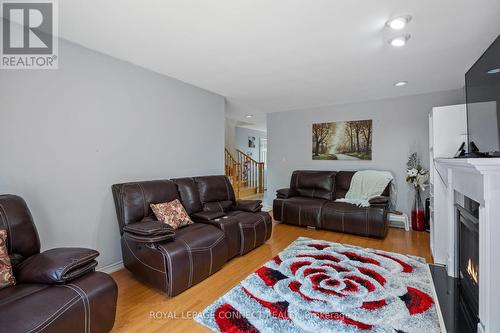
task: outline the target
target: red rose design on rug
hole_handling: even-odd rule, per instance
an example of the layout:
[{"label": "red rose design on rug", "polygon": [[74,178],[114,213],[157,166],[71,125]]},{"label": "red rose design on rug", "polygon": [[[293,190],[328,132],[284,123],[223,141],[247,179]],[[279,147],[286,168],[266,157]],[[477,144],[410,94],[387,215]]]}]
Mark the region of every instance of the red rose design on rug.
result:
[{"label": "red rose design on rug", "polygon": [[248,277],[201,313],[195,320],[217,332],[420,332],[441,332],[433,297],[433,287],[428,266],[422,258],[300,237],[281,253]]}]

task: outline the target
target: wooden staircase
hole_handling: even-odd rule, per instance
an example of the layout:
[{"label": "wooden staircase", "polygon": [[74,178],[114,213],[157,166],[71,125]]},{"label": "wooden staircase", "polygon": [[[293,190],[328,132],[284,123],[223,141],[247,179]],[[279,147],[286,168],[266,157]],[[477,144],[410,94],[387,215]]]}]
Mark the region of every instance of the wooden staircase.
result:
[{"label": "wooden staircase", "polygon": [[258,162],[251,157],[239,150],[236,150],[236,158],[225,148],[225,173],[229,178],[235,191],[236,198],[239,199],[252,196],[258,193],[264,193],[264,162]]}]

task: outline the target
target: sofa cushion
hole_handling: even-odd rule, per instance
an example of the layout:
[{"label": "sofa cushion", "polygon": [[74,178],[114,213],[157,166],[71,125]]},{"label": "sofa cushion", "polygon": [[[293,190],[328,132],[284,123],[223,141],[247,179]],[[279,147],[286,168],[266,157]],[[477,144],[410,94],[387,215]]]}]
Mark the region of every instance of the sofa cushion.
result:
[{"label": "sofa cushion", "polygon": [[99,272],[93,272],[74,280],[69,284],[47,286],[38,284],[21,284],[4,289],[0,291],[0,320],[1,326],[0,331],[13,333],[34,332],[108,332],[112,329],[115,317],[117,293],[117,286],[113,279],[105,273]]},{"label": "sofa cushion", "polygon": [[[223,232],[217,228],[211,225],[205,224],[196,224],[175,230],[175,241],[182,240],[187,245],[189,249],[194,250],[206,249],[214,246],[223,240],[224,236]],[[169,244],[169,242],[165,242],[164,245]]]},{"label": "sofa cushion", "polygon": [[229,219],[238,221],[238,225],[240,237],[239,255],[243,255],[263,244],[270,238],[272,231],[272,223],[271,216],[266,212],[254,212],[236,211],[236,210],[228,213]]},{"label": "sofa cushion", "polygon": [[202,177],[195,177],[194,179],[197,185],[201,202],[204,203],[222,201],[235,201],[235,196],[234,191],[231,184],[229,180],[226,176],[204,176]]},{"label": "sofa cushion", "polygon": [[200,282],[221,268],[228,258],[228,253],[227,246],[224,240],[224,232],[215,226],[202,223],[196,223],[185,227],[175,230],[175,240],[158,244],[157,247],[165,257],[169,284],[167,292],[170,296],[174,296]]},{"label": "sofa cushion", "polygon": [[336,174],[335,179],[335,199],[345,198],[345,196],[348,191],[350,187],[351,181],[355,171],[340,171]]},{"label": "sofa cushion", "polygon": [[14,285],[4,289],[0,290],[0,307],[4,305],[8,304],[22,298],[26,297],[43,289],[50,288],[50,285],[44,284],[33,284],[20,284]]},{"label": "sofa cushion", "polygon": [[188,177],[184,178],[171,179],[176,184],[180,195],[181,202],[189,215],[196,213],[202,210],[202,206],[197,186],[193,178]]},{"label": "sofa cushion", "polygon": [[294,190],[298,195],[303,197],[323,199],[328,200],[332,200],[334,191],[335,181],[335,176],[336,172],[332,171],[310,171],[294,171],[291,178],[290,189]]},{"label": "sofa cushion", "polygon": [[31,214],[25,201],[19,196],[8,194],[0,195],[0,228],[8,230],[8,234],[9,240],[7,245],[9,254],[11,258],[12,262],[20,262],[32,255],[40,252],[40,243],[37,231]]},{"label": "sofa cushion", "polygon": [[320,218],[322,207],[329,201],[322,199],[318,199],[302,197],[292,197],[292,198],[283,200],[281,215],[281,221],[285,223],[302,226],[321,227],[321,222]]},{"label": "sofa cushion", "polygon": [[150,204],[151,208],[158,220],[163,222],[169,225],[174,229],[191,224],[193,223],[186,211],[178,199],[176,199],[170,202],[154,204]]},{"label": "sofa cushion", "polygon": [[117,215],[121,232],[124,225],[131,223],[138,222],[146,217],[154,215],[150,206],[151,203],[156,203],[169,202],[179,198],[176,184],[169,180],[155,180],[151,181],[134,182],[121,184],[116,184],[112,186],[113,194],[115,201]]},{"label": "sofa cushion", "polygon": [[11,262],[8,254],[7,245],[7,230],[0,230],[0,289],[16,284],[15,276],[14,278]]},{"label": "sofa cushion", "polygon": [[365,236],[378,237],[383,238],[387,231],[387,211],[385,208],[377,207],[361,207],[345,202],[327,202],[322,209],[321,220],[322,228],[328,230],[344,232]]}]

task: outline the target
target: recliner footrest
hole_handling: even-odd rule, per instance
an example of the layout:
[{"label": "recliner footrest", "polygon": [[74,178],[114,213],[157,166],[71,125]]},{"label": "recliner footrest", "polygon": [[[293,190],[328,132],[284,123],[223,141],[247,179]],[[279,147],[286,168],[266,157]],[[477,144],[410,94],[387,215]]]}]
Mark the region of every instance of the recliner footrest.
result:
[{"label": "recliner footrest", "polygon": [[272,223],[271,218],[268,213],[264,212],[258,213],[250,213],[242,212],[235,216],[238,220],[238,224],[240,231],[240,249],[239,254],[243,255],[263,244],[270,238],[272,230]]},{"label": "recliner footrest", "polygon": [[188,227],[177,229],[175,240],[161,243],[157,245],[158,250],[162,253],[166,261],[166,270],[168,277],[169,284],[167,292],[170,296],[174,296],[207,278],[221,268],[227,260],[227,248],[224,233],[214,226],[199,223]]}]

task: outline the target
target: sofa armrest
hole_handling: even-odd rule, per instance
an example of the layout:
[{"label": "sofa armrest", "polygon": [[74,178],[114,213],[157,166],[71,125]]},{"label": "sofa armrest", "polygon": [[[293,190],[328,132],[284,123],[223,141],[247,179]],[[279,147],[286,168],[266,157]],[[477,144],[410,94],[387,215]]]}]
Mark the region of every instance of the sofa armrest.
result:
[{"label": "sofa armrest", "polygon": [[261,211],[262,207],[262,201],[260,200],[240,200],[236,202],[236,204],[233,209],[236,210],[244,211],[249,212],[257,212]]},{"label": "sofa armrest", "polygon": [[390,198],[387,196],[377,196],[370,199],[369,202],[371,206],[382,207],[389,205],[390,201]]},{"label": "sofa armrest", "polygon": [[297,195],[297,192],[293,189],[287,188],[283,188],[285,189],[280,189],[276,191],[277,195],[277,198],[284,199],[290,198]]},{"label": "sofa armrest", "polygon": [[123,227],[124,235],[128,238],[137,242],[150,243],[163,242],[161,241],[173,240],[175,236],[175,232],[171,227],[164,223],[159,221],[151,220],[146,220],[138,222],[129,224]]},{"label": "sofa armrest", "polygon": [[17,282],[22,283],[62,284],[66,283],[72,280],[95,270],[97,263],[95,259],[99,256],[99,252],[90,249],[82,248],[57,248],[33,255],[17,265],[15,269]]},{"label": "sofa armrest", "polygon": [[223,212],[215,212],[207,211],[203,211],[191,215],[191,218],[196,222],[202,222],[211,221],[225,216],[227,215]]}]

